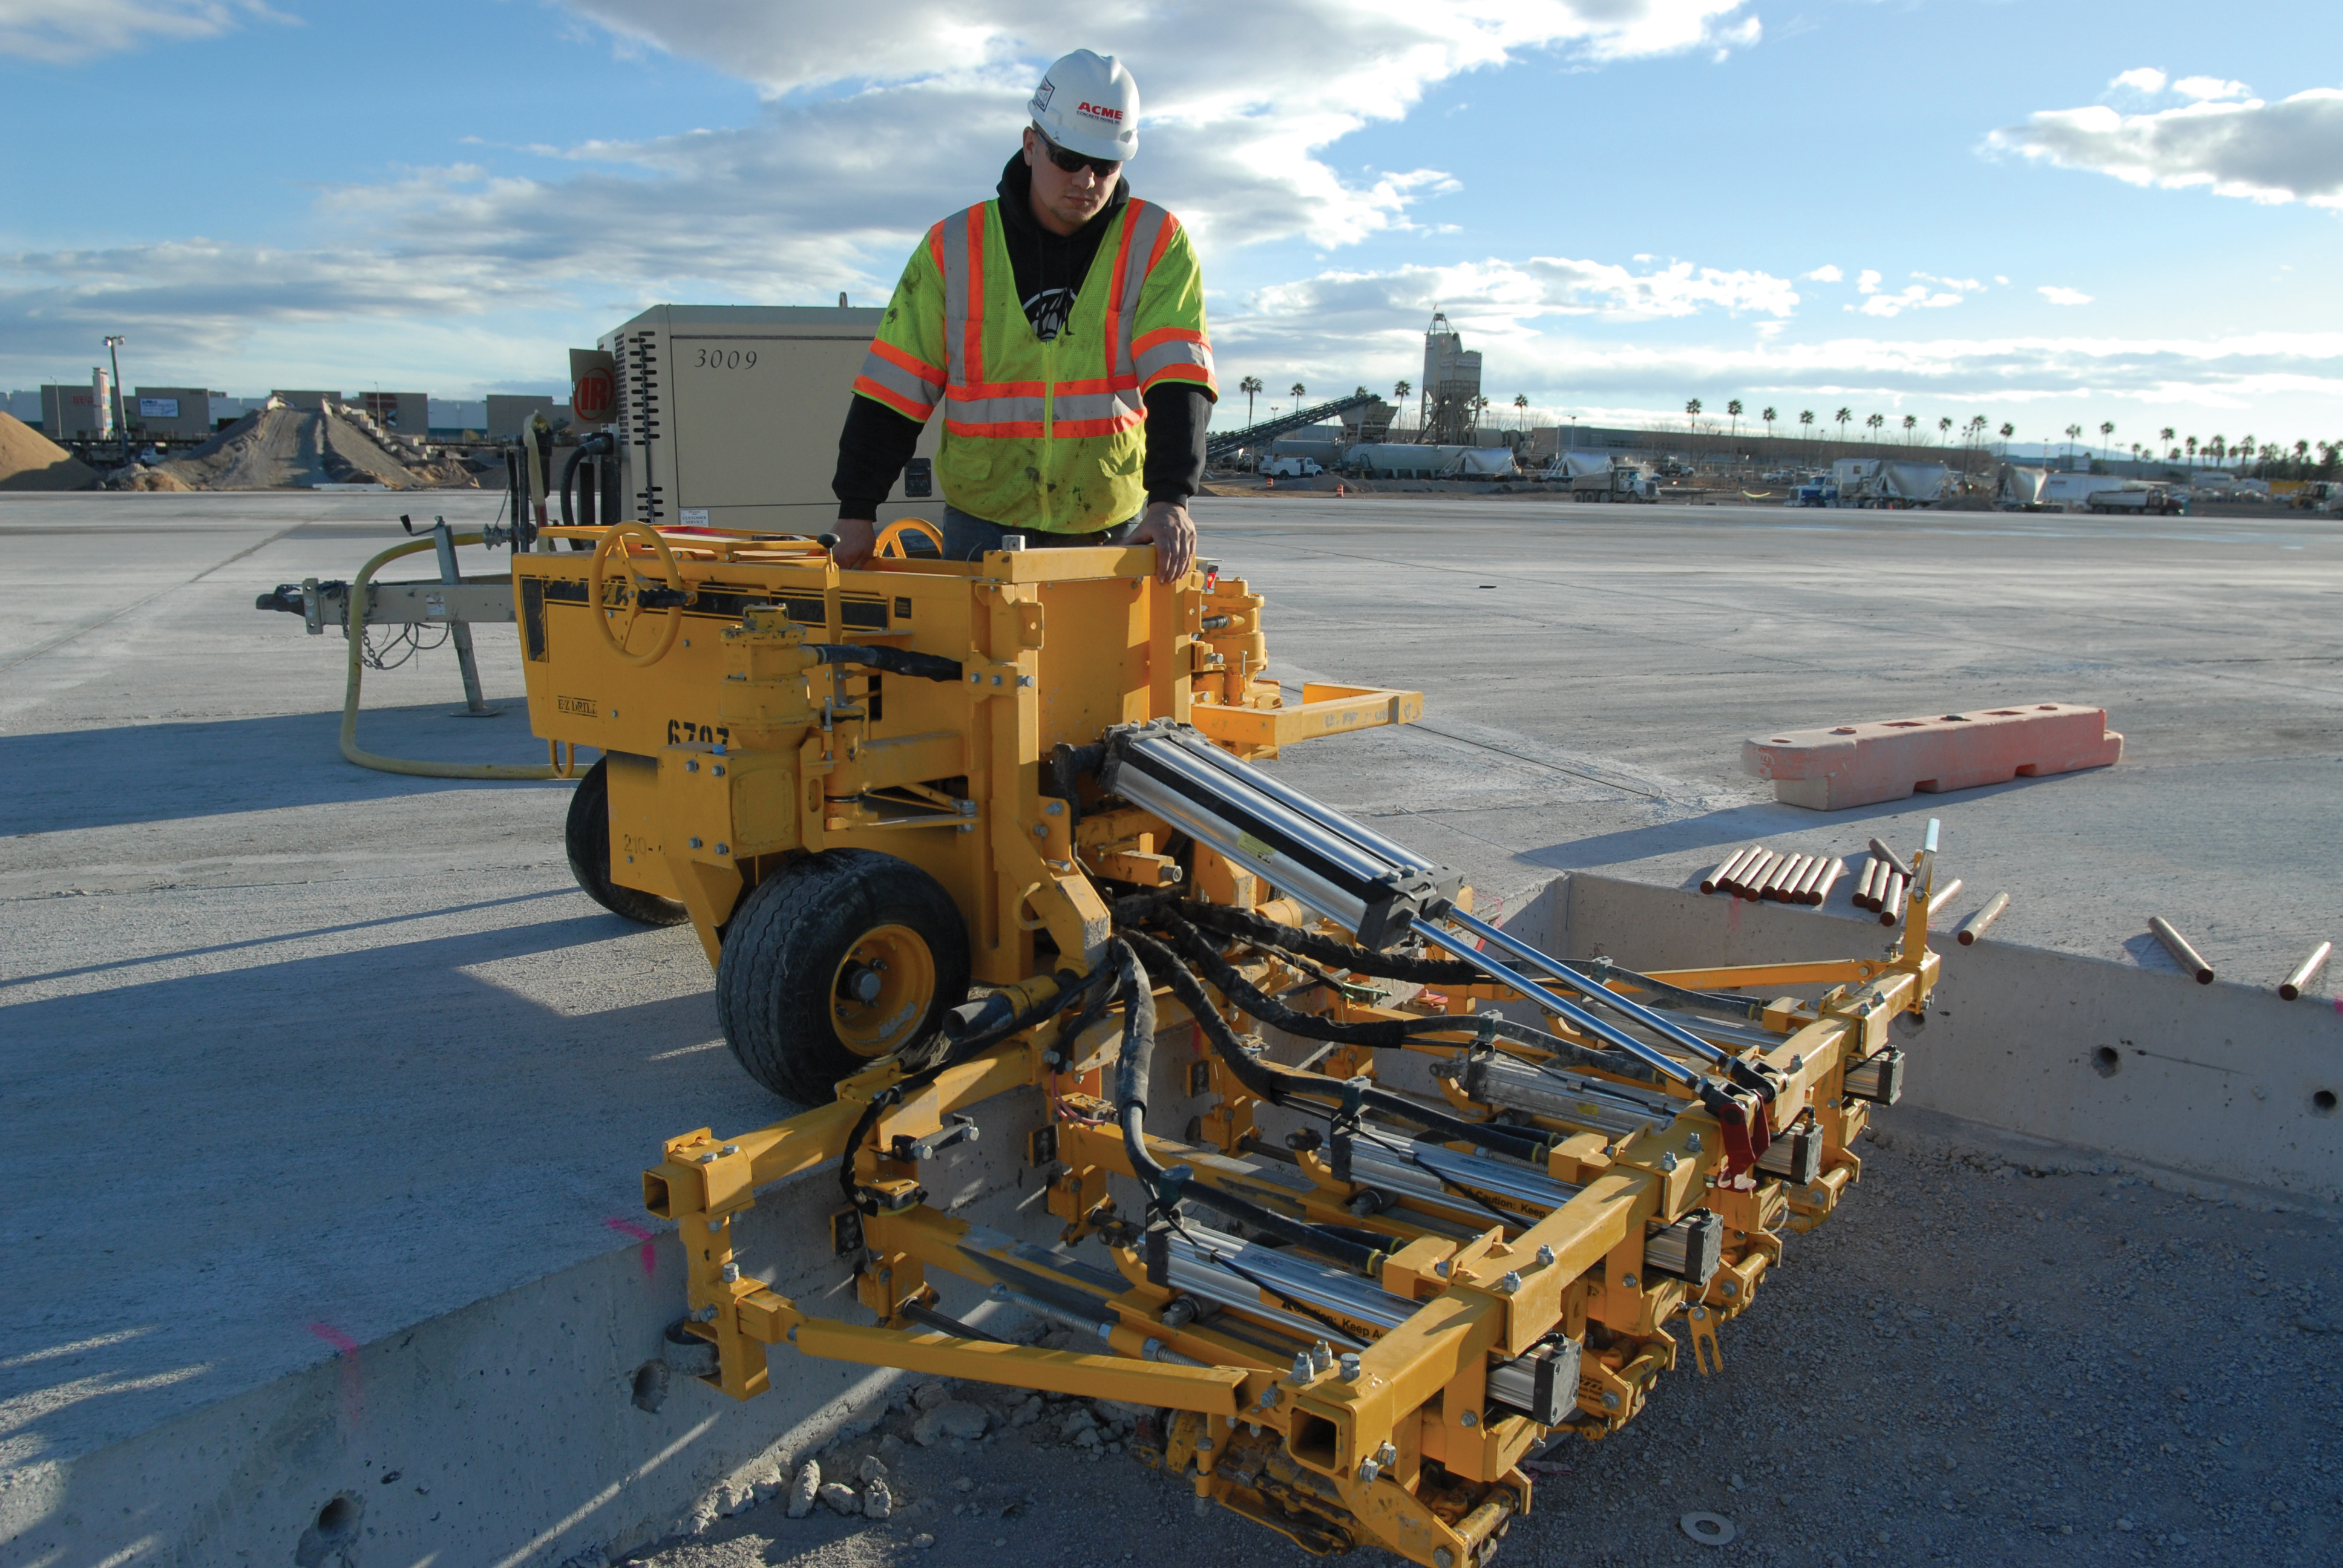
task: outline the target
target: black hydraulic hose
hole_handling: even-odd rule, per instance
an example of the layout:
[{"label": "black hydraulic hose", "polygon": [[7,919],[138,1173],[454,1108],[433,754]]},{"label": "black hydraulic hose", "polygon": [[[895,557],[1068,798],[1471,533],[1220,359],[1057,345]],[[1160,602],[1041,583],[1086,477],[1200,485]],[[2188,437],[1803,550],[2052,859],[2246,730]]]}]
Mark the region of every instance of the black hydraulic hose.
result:
[{"label": "black hydraulic hose", "polygon": [[839,1169],[839,1185],[850,1201],[855,1194],[855,1155],[886,1109],[900,1101],[905,1094],[925,1086],[950,1067],[1006,1039],[1042,1022],[1088,992],[1109,975],[1103,967],[1070,982],[1054,996],[995,1026],[954,1042],[935,1063],[907,1075],[877,1093],[865,1107],[845,1144]]},{"label": "black hydraulic hose", "polygon": [[802,645],[803,651],[815,656],[819,663],[840,665],[858,664],[911,678],[955,683],[962,679],[962,664],[936,655],[924,654],[881,645],[843,645],[810,643]]},{"label": "black hydraulic hose", "polygon": [[[1344,1101],[1354,1089],[1318,1074],[1302,1073],[1255,1059],[1246,1050],[1180,957],[1141,933],[1126,932],[1126,938],[1143,952],[1151,948],[1161,955],[1162,968],[1174,994],[1192,1013],[1217,1052],[1247,1091],[1272,1103],[1284,1104],[1291,1093]],[[1527,1131],[1448,1116],[1381,1087],[1369,1084],[1356,1087],[1360,1105],[1381,1111],[1444,1137],[1537,1164],[1542,1164],[1548,1141]],[[1225,979],[1268,1003],[1191,928],[1173,922],[1187,939],[1182,944],[1219,987],[1250,1014],[1254,1011],[1251,1000],[1235,996]],[[1276,1010],[1291,1012],[1272,1002]]]},{"label": "black hydraulic hose", "polygon": [[[1192,1180],[1189,1169],[1166,1170],[1145,1145],[1146,1100],[1156,1029],[1152,983],[1135,950],[1135,942],[1128,937],[1115,939],[1109,949],[1108,964],[1116,972],[1125,1010],[1125,1028],[1117,1070],[1115,1094],[1119,1122],[1134,1174],[1150,1191],[1151,1206],[1166,1208],[1182,1200],[1191,1201],[1372,1277],[1376,1275],[1387,1250],[1278,1212],[1242,1197]],[[1208,1004],[1196,1016],[1219,1019]]]},{"label": "black hydraulic hose", "polygon": [[1367,976],[1428,984],[1484,984],[1486,978],[1476,967],[1464,962],[1383,952],[1291,926],[1235,907],[1183,901],[1173,907],[1179,917],[1218,932],[1258,945],[1272,946]]}]

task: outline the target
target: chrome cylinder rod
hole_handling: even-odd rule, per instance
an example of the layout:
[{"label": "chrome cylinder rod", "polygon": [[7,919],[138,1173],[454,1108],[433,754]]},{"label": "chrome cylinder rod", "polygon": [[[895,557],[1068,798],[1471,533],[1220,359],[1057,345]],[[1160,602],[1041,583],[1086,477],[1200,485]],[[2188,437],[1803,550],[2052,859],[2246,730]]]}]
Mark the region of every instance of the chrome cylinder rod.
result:
[{"label": "chrome cylinder rod", "polygon": [[1568,975],[1570,982],[1584,989],[1586,997],[1711,1062],[1722,1062],[1730,1053],[1626,998],[1565,970],[1561,963],[1488,923],[1453,909],[1443,918],[1488,943],[1557,976]]},{"label": "chrome cylinder rod", "polygon": [[[1670,1079],[1687,1084],[1697,1082],[1698,1075],[1671,1056],[1616,1029],[1574,1003],[1564,999],[1489,956],[1462,936],[1421,920],[1413,928],[1432,942],[1482,970],[1493,980],[1507,987],[1565,1020],[1583,1031],[1629,1054]],[[1704,1051],[1715,1050],[1703,1042]]]}]

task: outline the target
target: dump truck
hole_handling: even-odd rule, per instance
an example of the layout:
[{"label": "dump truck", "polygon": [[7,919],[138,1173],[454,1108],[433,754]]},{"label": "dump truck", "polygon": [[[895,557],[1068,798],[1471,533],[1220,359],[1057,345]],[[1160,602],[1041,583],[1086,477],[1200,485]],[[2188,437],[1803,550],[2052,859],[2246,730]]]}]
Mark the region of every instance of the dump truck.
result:
[{"label": "dump truck", "polygon": [[[1115,1400],[1143,1409],[1130,1451],[1176,1485],[1321,1553],[1372,1544],[1431,1568],[1487,1563],[1535,1498],[1528,1458],[1559,1437],[1602,1441],[1642,1412],[1684,1359],[1720,1369],[1723,1328],[1748,1310],[1794,1237],[1827,1219],[1857,1181],[1869,1110],[1899,1095],[1905,1055],[1891,1025],[1922,1016],[1939,971],[1926,920],[1938,855],[1934,829],[1911,859],[1914,892],[1894,944],[1836,961],[1655,972],[1549,954],[1475,914],[1473,890],[1452,869],[1284,782],[1268,767],[1285,748],[1421,717],[1418,692],[1311,683],[1289,704],[1271,670],[1261,594],[1209,564],[1161,584],[1150,548],[1003,549],[956,563],[912,548],[918,519],[891,525],[865,569],[841,570],[818,538],[624,522],[554,528],[512,563],[532,727],[552,747],[601,751],[572,799],[567,849],[584,890],[630,920],[690,924],[709,960],[724,1035],[742,1070],[790,1104],[765,1127],[679,1130],[641,1177],[646,1208],[682,1238],[688,1281],[672,1331],[714,1389],[752,1400],[798,1355]],[[739,1223],[769,1185],[813,1172],[839,1191],[829,1233],[799,1238],[852,1267],[850,1314],[776,1292]],[[933,1203],[922,1168],[980,1128],[1021,1151],[1057,1235],[1046,1243],[969,1223]],[[941,1282],[1080,1332],[1080,1349],[1006,1341],[945,1311]],[[1205,1109],[1175,1126],[1164,1107],[1190,1098]]]},{"label": "dump truck", "polygon": [[1604,454],[1563,453],[1548,466],[1547,477],[1565,481],[1574,501],[1649,503],[1656,500],[1656,486],[1637,466],[1616,463]]}]

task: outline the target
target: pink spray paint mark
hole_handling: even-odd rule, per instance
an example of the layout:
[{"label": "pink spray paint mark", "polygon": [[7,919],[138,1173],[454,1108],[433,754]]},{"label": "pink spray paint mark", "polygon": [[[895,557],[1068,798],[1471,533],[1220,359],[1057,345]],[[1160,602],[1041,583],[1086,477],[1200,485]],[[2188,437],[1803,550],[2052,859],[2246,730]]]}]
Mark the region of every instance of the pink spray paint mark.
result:
[{"label": "pink spray paint mark", "polygon": [[341,1392],[342,1412],[345,1426],[354,1430],[359,1425],[361,1413],[361,1384],[357,1356],[360,1347],[355,1340],[331,1323],[314,1322],[307,1325],[308,1331],[333,1347],[341,1364]]},{"label": "pink spray paint mark", "polygon": [[655,1273],[654,1233],[639,1225],[623,1218],[612,1217],[605,1220],[606,1227],[638,1240],[641,1242],[639,1253],[641,1269],[646,1280],[651,1279]]}]

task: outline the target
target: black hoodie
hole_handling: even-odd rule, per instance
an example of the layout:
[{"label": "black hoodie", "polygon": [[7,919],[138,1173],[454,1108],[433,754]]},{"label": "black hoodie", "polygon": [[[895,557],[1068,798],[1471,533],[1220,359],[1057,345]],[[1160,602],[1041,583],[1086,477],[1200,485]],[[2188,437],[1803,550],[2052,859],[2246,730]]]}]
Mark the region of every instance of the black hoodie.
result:
[{"label": "black hoodie", "polygon": [[[1016,288],[1037,337],[1047,342],[1061,329],[1098,250],[1104,230],[1129,200],[1128,180],[1121,178],[1104,209],[1071,236],[1057,236],[1040,226],[1031,212],[1031,172],[1021,155],[1011,157],[998,187],[998,206]],[[915,449],[922,426],[871,398],[853,396],[842,432],[833,490],[840,501],[840,519],[871,519]],[[1165,380],[1148,390],[1143,483],[1149,501],[1185,502],[1201,485],[1211,396],[1193,383]]]}]

